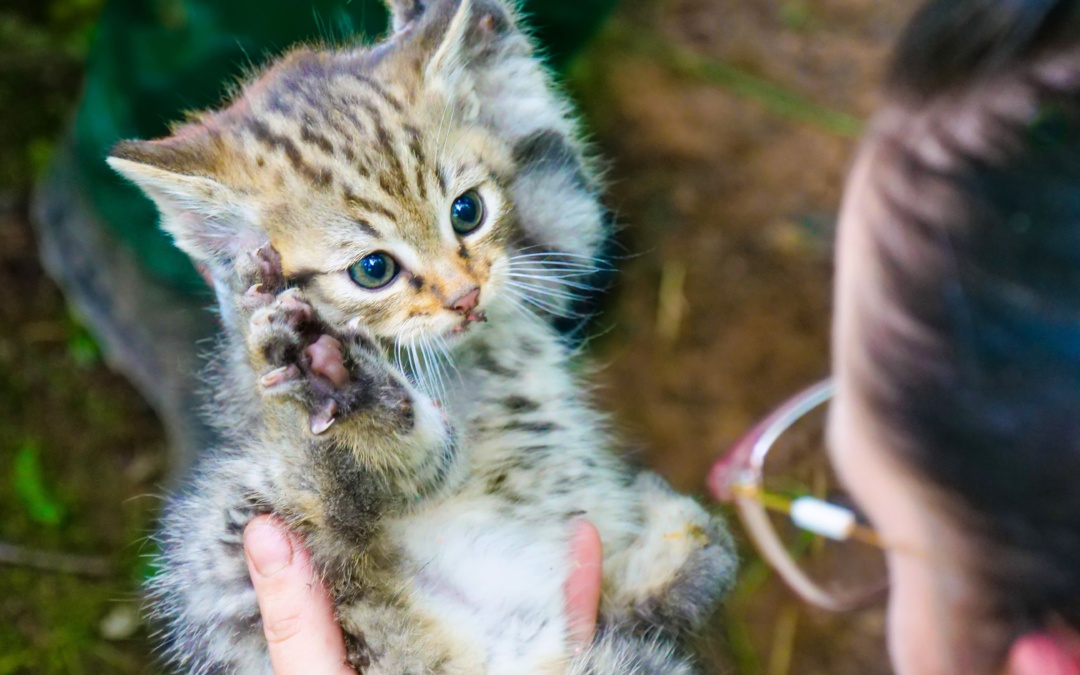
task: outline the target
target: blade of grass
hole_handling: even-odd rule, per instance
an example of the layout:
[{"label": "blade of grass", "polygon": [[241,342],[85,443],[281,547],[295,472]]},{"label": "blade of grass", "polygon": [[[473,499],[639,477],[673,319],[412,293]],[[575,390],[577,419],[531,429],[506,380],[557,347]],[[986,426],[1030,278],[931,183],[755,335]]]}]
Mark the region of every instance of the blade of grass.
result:
[{"label": "blade of grass", "polygon": [[775,626],[766,675],[788,675],[791,666],[798,621],[799,606],[794,604],[786,604],[781,611]]},{"label": "blade of grass", "polygon": [[762,675],[762,668],[751,638],[751,631],[743,619],[743,613],[737,610],[736,606],[729,606],[725,614],[724,624],[726,628],[727,642],[736,671],[740,675]]},{"label": "blade of grass", "polygon": [[35,441],[26,441],[14,458],[12,474],[13,488],[25,507],[31,520],[41,525],[54,526],[60,525],[65,514],[63,506],[50,492],[46,485],[40,462],[40,449]]}]

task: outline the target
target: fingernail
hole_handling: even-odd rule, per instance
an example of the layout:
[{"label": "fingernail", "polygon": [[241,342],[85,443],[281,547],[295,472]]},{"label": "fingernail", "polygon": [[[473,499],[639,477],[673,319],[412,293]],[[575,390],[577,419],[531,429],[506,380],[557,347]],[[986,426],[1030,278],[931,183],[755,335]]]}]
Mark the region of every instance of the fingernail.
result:
[{"label": "fingernail", "polygon": [[575,553],[573,563],[577,566],[581,565],[582,561],[578,560],[579,546],[592,538],[594,529],[590,521],[583,515],[572,517],[569,523],[571,530],[571,545],[572,549]]},{"label": "fingernail", "polygon": [[292,541],[281,522],[275,519],[263,518],[252,522],[245,530],[244,540],[246,553],[256,571],[262,576],[267,577],[274,576],[291,564],[293,555]]}]

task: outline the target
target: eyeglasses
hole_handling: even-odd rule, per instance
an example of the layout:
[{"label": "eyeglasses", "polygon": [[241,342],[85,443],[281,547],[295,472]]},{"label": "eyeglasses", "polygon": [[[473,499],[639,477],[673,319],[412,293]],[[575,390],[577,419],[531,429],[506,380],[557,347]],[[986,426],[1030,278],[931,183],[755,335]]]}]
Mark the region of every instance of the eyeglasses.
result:
[{"label": "eyeglasses", "polygon": [[719,501],[734,504],[745,527],[760,554],[798,596],[810,604],[832,611],[845,611],[865,607],[883,598],[887,589],[887,572],[882,544],[878,536],[853,507],[829,466],[824,439],[827,407],[833,393],[832,383],[824,380],[787,401],[735,443],[727,455],[714,464],[709,476],[710,490]]}]

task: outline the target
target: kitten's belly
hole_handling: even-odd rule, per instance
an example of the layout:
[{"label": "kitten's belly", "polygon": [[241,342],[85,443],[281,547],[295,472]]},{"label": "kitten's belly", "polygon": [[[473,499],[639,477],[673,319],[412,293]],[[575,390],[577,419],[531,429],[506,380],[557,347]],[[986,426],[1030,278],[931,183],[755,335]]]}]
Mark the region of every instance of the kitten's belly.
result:
[{"label": "kitten's belly", "polygon": [[559,673],[566,669],[567,648],[563,585],[570,568],[569,531],[560,523],[526,523],[501,517],[491,501],[481,498],[444,503],[430,512],[403,519],[395,526],[394,540],[400,544],[412,579],[411,597],[413,606],[436,621],[454,643],[465,645],[487,675]]}]

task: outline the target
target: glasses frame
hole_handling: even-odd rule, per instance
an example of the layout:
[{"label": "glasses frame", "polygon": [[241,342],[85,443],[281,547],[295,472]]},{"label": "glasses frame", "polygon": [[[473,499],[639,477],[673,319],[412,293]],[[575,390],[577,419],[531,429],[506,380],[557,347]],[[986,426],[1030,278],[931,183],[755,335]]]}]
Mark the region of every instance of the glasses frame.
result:
[{"label": "glasses frame", "polygon": [[763,480],[764,465],[769,452],[781,436],[807,414],[827,403],[833,396],[834,386],[831,380],[824,380],[804,390],[788,400],[756,425],[736,442],[728,453],[713,465],[708,481],[713,496],[721,502],[734,504],[741,520],[760,554],[801,599],[814,606],[834,612],[843,612],[863,608],[876,603],[886,595],[888,584],[858,594],[840,595],[826,591],[806,574],[788,551],[769,519]]}]

